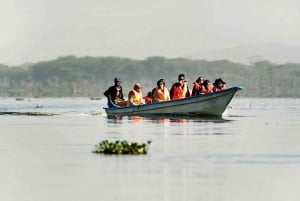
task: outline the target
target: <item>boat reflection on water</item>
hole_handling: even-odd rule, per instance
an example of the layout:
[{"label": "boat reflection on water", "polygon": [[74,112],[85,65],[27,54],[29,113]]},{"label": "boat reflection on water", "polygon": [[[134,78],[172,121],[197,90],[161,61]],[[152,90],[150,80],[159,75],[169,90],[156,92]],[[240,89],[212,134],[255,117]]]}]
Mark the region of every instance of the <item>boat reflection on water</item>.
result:
[{"label": "boat reflection on water", "polygon": [[187,119],[183,118],[174,118],[160,117],[156,117],[158,118],[153,118],[151,119],[153,123],[154,122],[161,124],[166,124],[174,122],[175,123],[181,123],[183,124],[187,122]]},{"label": "boat reflection on water", "polygon": [[165,124],[173,123],[184,124],[190,121],[197,122],[203,122],[224,123],[233,120],[226,119],[222,117],[209,117],[211,116],[203,117],[204,116],[199,117],[195,116],[175,115],[145,115],[147,116],[139,115],[132,115],[126,116],[116,115],[114,116],[107,116],[108,122],[109,123],[125,123],[124,120],[126,120],[126,122],[130,121],[130,123],[140,123],[143,121],[147,121],[151,120],[152,123]]},{"label": "boat reflection on water", "polygon": [[140,123],[142,119],[142,117],[138,115],[130,115],[132,116],[128,116],[128,120],[130,120],[135,123]]},{"label": "boat reflection on water", "polygon": [[124,120],[126,120],[126,122],[131,121],[129,122],[136,123],[140,123],[143,119],[143,117],[139,115],[122,116],[120,116],[122,115],[116,115],[112,116],[107,116],[108,123],[125,123]]},{"label": "boat reflection on water", "polygon": [[196,122],[208,122],[221,123],[230,121],[232,120],[225,119],[221,117],[198,117],[180,116],[173,117],[169,116],[164,116],[166,117],[144,117],[144,119],[150,119],[153,121],[151,122],[164,123],[175,123],[184,124],[191,121]]}]

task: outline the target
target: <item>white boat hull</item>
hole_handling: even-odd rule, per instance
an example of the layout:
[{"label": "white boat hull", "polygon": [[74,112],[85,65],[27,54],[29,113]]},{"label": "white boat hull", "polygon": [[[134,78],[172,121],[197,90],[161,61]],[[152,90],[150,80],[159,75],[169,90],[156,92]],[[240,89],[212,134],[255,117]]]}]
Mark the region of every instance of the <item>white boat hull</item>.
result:
[{"label": "white boat hull", "polygon": [[221,116],[234,96],[237,91],[242,89],[242,87],[232,87],[221,91],[204,95],[194,96],[190,97],[181,99],[167,101],[148,104],[143,104],[139,106],[127,107],[119,107],[117,106],[108,108],[104,108],[108,116],[112,116],[141,115],[186,115],[209,116]]}]

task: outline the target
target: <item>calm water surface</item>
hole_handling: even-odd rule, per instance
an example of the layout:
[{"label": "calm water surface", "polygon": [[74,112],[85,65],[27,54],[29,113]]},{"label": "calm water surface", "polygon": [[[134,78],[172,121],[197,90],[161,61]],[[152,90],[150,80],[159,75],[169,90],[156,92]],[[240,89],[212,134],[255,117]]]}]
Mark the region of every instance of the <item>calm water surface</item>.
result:
[{"label": "calm water surface", "polygon": [[[22,101],[10,98],[0,98],[0,161],[0,200],[7,201],[70,201],[99,200],[110,201],[114,200],[159,201],[192,201],[196,200],[215,201],[298,201],[300,197],[300,133],[300,99],[245,99],[235,97],[223,117],[218,119],[196,118],[160,118],[124,117],[120,119],[107,118],[104,112],[105,100],[95,101],[86,98],[46,99],[30,99],[26,98]],[[112,140],[118,139],[141,142],[152,141],[148,154],[140,156],[110,156],[93,154],[94,145],[105,139]],[[25,115],[29,113],[42,114],[50,113],[57,115],[51,116]]]}]

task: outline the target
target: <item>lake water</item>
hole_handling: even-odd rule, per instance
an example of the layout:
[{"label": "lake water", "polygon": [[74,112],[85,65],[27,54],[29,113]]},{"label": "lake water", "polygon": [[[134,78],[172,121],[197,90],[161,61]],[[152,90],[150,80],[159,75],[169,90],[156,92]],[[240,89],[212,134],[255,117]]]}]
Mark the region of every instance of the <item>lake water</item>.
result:
[{"label": "lake water", "polygon": [[[0,98],[0,161],[0,201],[84,201],[90,200],[119,201],[200,201],[298,201],[300,197],[300,124],[300,99],[246,99],[236,96],[222,118],[215,119],[199,118],[160,118],[124,117],[120,119],[107,118],[103,108],[106,104],[105,100],[91,100],[87,98],[35,99],[25,98],[22,102],[12,98]],[[113,140],[124,140],[140,142],[152,141],[147,155],[134,156],[93,154],[94,146],[104,139]],[[31,113],[36,114],[57,114],[52,116],[27,115]]]}]

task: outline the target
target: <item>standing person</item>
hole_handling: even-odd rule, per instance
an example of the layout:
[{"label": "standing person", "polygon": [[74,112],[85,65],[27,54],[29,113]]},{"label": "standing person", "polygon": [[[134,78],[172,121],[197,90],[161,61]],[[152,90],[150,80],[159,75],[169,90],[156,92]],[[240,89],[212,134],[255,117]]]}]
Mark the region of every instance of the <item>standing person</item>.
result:
[{"label": "standing person", "polygon": [[121,79],[119,78],[115,78],[114,81],[115,84],[114,85],[109,87],[104,93],[105,96],[115,104],[120,106],[124,106],[128,104],[127,103],[124,99],[123,92],[122,93]]},{"label": "standing person", "polygon": [[157,81],[157,86],[153,92],[152,97],[153,95],[153,102],[158,102],[170,100],[170,95],[168,90],[165,86],[165,84],[164,79],[161,79]]},{"label": "standing person", "polygon": [[195,96],[201,94],[202,92],[203,85],[204,81],[203,77],[200,76],[193,84],[194,84],[192,91],[192,96]]},{"label": "standing person", "polygon": [[[188,85],[185,79],[185,75],[183,74],[179,74],[178,77],[178,82],[180,83],[182,91],[182,96],[181,96],[182,98],[189,97],[190,97],[191,94],[190,93]],[[171,99],[173,99],[174,87],[177,82],[175,83],[174,83],[170,91],[171,97]]]},{"label": "standing person", "polygon": [[141,90],[142,88],[140,83],[136,83],[133,88],[133,89],[129,91],[128,96],[128,106],[136,106],[142,104],[142,90]]}]

